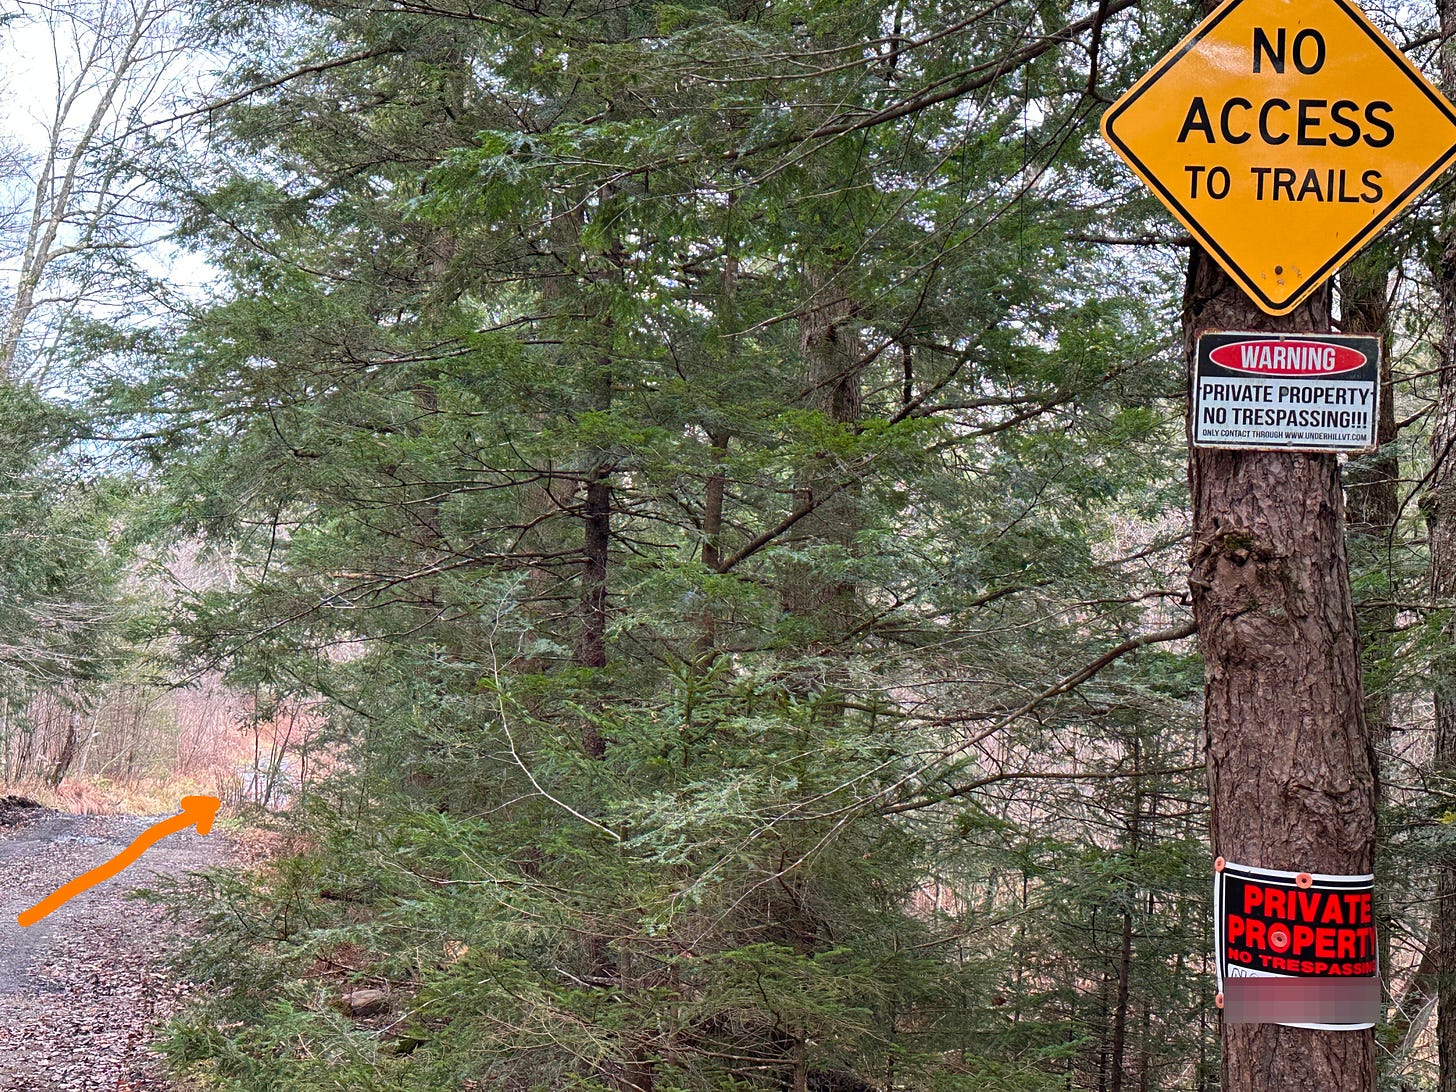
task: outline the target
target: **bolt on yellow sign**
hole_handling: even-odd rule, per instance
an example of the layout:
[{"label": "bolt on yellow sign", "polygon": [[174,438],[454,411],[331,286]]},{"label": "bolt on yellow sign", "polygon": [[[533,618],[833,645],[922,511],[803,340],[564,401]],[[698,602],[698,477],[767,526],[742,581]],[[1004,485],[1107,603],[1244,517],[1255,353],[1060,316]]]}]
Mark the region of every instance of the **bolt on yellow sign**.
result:
[{"label": "bolt on yellow sign", "polygon": [[1456,155],[1456,110],[1354,4],[1343,0],[1227,0],[1129,90],[1103,115],[1102,135],[1154,193],[1266,313],[1288,313],[1384,227],[1440,174]]}]

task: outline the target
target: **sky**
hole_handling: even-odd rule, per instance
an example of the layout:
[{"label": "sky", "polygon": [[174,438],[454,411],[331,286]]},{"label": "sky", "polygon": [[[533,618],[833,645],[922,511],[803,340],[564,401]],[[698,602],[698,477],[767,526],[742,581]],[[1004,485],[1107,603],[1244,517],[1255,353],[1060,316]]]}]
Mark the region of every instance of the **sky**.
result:
[{"label": "sky", "polygon": [[[18,15],[0,31],[0,137],[23,150],[27,161],[22,172],[0,176],[0,204],[21,212],[0,256],[0,281],[11,296],[21,268],[24,226],[36,201],[37,183],[44,165],[61,86],[72,84],[88,52],[96,48],[98,25],[125,34],[138,14],[157,9],[158,0],[63,0],[54,9],[28,1],[0,0],[0,10]],[[179,94],[197,95],[208,81],[205,60],[179,50],[164,23],[156,25],[143,50],[151,59],[131,70],[140,78],[113,98],[103,134],[123,132],[133,123],[121,123],[124,113],[139,105],[146,121],[164,120],[176,111],[175,100]],[[216,275],[203,258],[164,241],[168,224],[147,225],[142,236],[151,244],[134,252],[142,268],[188,298],[201,298]],[[62,152],[68,152],[92,119],[118,67],[119,41],[111,41],[80,85],[62,127]],[[110,300],[100,307],[119,321],[148,322],[137,300]],[[77,239],[75,219],[58,236],[58,246]],[[47,317],[38,310],[33,325],[44,329]],[[144,205],[148,193],[145,185],[135,191]]]}]

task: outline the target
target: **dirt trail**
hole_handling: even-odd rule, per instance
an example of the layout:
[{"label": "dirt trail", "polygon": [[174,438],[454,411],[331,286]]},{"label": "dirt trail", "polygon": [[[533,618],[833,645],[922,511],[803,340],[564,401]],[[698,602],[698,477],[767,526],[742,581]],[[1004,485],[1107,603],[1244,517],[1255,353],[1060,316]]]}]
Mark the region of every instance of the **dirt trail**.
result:
[{"label": "dirt trail", "polygon": [[204,838],[189,830],[163,839],[123,874],[83,894],[35,925],[21,929],[15,915],[60,886],[122,850],[159,817],[82,817],[40,812],[16,829],[0,829],[0,1092],[163,1092],[170,1088],[148,1046],[155,1029],[176,1007],[180,989],[169,981],[158,962],[171,926],[157,907],[122,896],[160,876],[174,876],[219,862],[225,854],[225,839],[216,832]]}]

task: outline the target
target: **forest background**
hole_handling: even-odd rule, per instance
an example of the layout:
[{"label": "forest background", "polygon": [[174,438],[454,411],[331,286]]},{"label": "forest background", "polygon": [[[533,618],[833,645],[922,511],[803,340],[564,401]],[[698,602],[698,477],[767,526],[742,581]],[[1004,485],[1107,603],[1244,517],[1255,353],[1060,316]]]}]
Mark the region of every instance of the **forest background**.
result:
[{"label": "forest background", "polygon": [[[0,433],[0,759],[6,784],[76,808],[170,811],[180,791],[212,791],[277,839],[274,860],[194,885],[208,929],[176,959],[207,991],[167,1032],[168,1058],[196,1088],[1006,1091],[1212,1089],[1218,1084],[1198,659],[1187,597],[1182,279],[1189,242],[1099,140],[1100,112],[1199,18],[1196,6],[1156,0],[519,0],[350,0],[242,5],[164,0],[9,1],[3,8],[12,110],[0,156]],[[1453,674],[1451,595],[1431,566],[1456,399],[1441,397],[1456,335],[1456,194],[1445,180],[1340,275],[1333,291],[1340,328],[1381,333],[1389,349],[1381,450],[1343,465],[1370,721],[1383,772],[1379,881],[1388,999],[1378,1044],[1389,1088],[1456,1089],[1433,1044],[1442,1012],[1456,1030],[1456,987],[1433,960],[1437,875],[1456,864],[1456,792],[1434,714]],[[1456,13],[1446,1],[1365,9],[1434,78]],[[383,992],[367,1012],[339,1001],[361,987]]]}]

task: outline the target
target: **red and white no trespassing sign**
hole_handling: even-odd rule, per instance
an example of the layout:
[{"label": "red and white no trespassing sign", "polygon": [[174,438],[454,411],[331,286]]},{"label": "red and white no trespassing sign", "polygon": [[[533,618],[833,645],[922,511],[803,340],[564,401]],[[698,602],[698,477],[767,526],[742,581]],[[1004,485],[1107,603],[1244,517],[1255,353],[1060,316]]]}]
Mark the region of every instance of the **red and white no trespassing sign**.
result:
[{"label": "red and white no trespassing sign", "polygon": [[1372,1027],[1378,1018],[1380,998],[1378,952],[1373,914],[1373,876],[1316,874],[1278,871],[1225,862],[1221,857],[1215,864],[1216,962],[1220,1000],[1228,1022],[1266,1022],[1326,1030],[1355,1030]]},{"label": "red and white no trespassing sign", "polygon": [[1209,448],[1327,452],[1358,452],[1372,450],[1377,441],[1381,340],[1371,335],[1269,333],[1207,330],[1199,335],[1192,395],[1193,445]]}]

